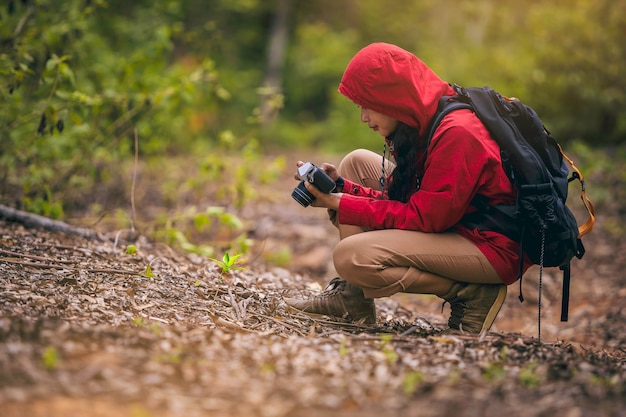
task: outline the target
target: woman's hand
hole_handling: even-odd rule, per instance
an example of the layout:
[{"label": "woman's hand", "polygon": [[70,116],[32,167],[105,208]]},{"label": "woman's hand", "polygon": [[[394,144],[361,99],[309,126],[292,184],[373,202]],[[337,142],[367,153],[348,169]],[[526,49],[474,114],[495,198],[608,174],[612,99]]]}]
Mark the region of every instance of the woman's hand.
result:
[{"label": "woman's hand", "polygon": [[[310,205],[314,207],[322,207],[337,210],[339,206],[339,202],[341,198],[342,193],[333,193],[327,194],[323,193],[316,187],[307,181],[304,181],[305,186],[310,193],[316,198]],[[328,163],[324,163],[318,167],[326,173],[333,181],[337,181],[340,177],[337,168],[332,164]],[[305,162],[301,161],[297,161],[296,165],[299,169]],[[294,177],[297,181],[301,181],[297,171]]]},{"label": "woman's hand", "polygon": [[322,192],[316,187],[312,184],[306,181],[304,182],[306,189],[316,198],[310,205],[314,207],[324,207],[330,209],[338,210],[342,193],[332,193],[326,194]]},{"label": "woman's hand", "polygon": [[[339,177],[339,174],[336,168],[333,164],[327,163],[323,163],[319,168],[325,172],[329,177],[335,181],[337,181]],[[306,162],[301,161],[297,161],[296,165],[297,167],[298,168],[302,166]],[[295,173],[294,177],[296,180],[300,181],[300,178],[296,170],[296,175]]]}]

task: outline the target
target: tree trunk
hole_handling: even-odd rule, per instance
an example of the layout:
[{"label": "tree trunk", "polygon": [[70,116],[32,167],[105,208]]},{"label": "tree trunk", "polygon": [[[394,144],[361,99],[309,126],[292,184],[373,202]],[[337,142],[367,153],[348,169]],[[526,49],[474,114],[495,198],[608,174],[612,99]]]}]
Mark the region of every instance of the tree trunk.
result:
[{"label": "tree trunk", "polygon": [[278,112],[282,106],[282,101],[279,97],[282,92],[282,83],[284,63],[284,58],[287,47],[288,39],[288,28],[289,18],[292,7],[292,0],[278,0],[272,25],[270,31],[268,52],[267,53],[267,63],[266,74],[261,95],[261,124],[266,125],[272,122],[276,117]]}]

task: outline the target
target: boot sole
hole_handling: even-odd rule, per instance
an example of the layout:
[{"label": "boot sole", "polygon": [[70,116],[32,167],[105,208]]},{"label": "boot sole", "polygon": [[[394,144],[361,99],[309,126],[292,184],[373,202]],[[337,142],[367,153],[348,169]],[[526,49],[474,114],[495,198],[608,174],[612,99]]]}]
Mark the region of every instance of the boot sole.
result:
[{"label": "boot sole", "polygon": [[495,320],[506,298],[507,293],[507,289],[506,285],[502,285],[495,300],[486,317],[480,332],[479,334],[489,331]]}]

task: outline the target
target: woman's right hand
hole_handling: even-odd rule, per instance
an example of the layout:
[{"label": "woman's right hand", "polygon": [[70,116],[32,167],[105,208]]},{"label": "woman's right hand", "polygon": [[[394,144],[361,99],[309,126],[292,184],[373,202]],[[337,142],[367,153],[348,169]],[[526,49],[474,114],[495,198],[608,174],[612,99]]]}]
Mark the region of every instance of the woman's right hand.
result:
[{"label": "woman's right hand", "polygon": [[[327,163],[323,163],[318,167],[322,170],[332,179],[336,182],[339,177],[339,174],[337,169],[333,164]],[[298,168],[302,166],[306,162],[301,161],[297,161],[296,165],[297,167]],[[301,180],[296,170],[294,177],[297,181],[301,181]]]},{"label": "woman's right hand", "polygon": [[339,174],[337,169],[333,164],[327,163],[323,163],[320,167],[327,175],[335,181],[337,181],[339,177]]}]

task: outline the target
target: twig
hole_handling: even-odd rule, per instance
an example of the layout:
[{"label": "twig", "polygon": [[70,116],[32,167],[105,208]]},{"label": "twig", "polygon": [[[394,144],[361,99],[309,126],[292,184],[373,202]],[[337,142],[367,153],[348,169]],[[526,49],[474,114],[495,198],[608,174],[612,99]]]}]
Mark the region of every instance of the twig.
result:
[{"label": "twig", "polygon": [[305,337],[307,335],[301,331],[302,327],[300,323],[297,324],[291,323],[285,320],[279,320],[274,317],[257,314],[257,316],[267,318],[271,320],[277,324],[283,327],[285,327],[294,331],[300,335],[301,337]]},{"label": "twig", "polygon": [[117,231],[115,236],[113,249],[114,249],[115,252],[117,249],[117,244],[118,244],[121,233],[125,232],[126,231],[134,232],[134,230],[132,229],[121,229]]},{"label": "twig", "polygon": [[158,317],[152,316],[148,316],[148,319],[155,320],[153,321],[158,321],[167,325],[169,325],[169,321],[166,320]]},{"label": "twig", "polygon": [[39,268],[44,269],[69,269],[65,266],[56,265],[48,264],[42,264],[31,262],[24,261],[20,261],[4,258],[0,258],[0,262],[4,262],[14,264]]},{"label": "twig", "polygon": [[235,299],[235,298],[230,288],[229,287],[228,292],[230,299],[231,304],[235,313],[236,320],[239,321],[242,319],[242,315],[240,309],[240,307]]},{"label": "twig", "polygon": [[247,329],[237,324],[224,319],[214,314],[207,310],[206,312],[216,326],[220,326],[228,328],[239,331],[250,333],[259,333],[253,330]]},{"label": "twig", "polygon": [[13,37],[16,38],[21,32],[25,25],[33,10],[33,6],[29,6],[19,22],[13,33]]},{"label": "twig", "polygon": [[141,273],[138,273],[134,271],[120,270],[105,268],[81,269],[69,268],[66,266],[50,264],[45,264],[23,261],[14,260],[5,258],[0,258],[0,262],[4,262],[8,263],[15,264],[43,269],[64,269],[75,272],[80,271],[84,271],[88,273],[101,273],[122,274],[135,275],[146,276]]},{"label": "twig", "polygon": [[85,269],[83,270],[87,272],[102,273],[122,274],[137,275],[141,275],[139,276],[150,278],[143,273],[139,273],[134,271],[123,270],[119,270],[104,268],[94,268],[92,269]]},{"label": "twig", "polygon": [[135,229],[135,220],[136,216],[135,205],[135,192],[136,176],[138,164],[138,149],[139,145],[138,132],[136,127],[134,130],[134,140],[135,146],[133,171],[131,187],[131,228],[134,233]]},{"label": "twig", "polygon": [[417,326],[413,326],[411,327],[405,331],[401,333],[400,332],[400,336],[407,336],[413,333],[420,328]]},{"label": "twig", "polygon": [[[6,255],[19,257],[37,260],[44,261],[48,261],[52,260],[50,258],[33,255],[14,252],[2,249],[0,249],[0,253],[2,253]],[[62,263],[74,263],[74,261],[66,260],[60,260],[56,259],[55,262]]]}]

